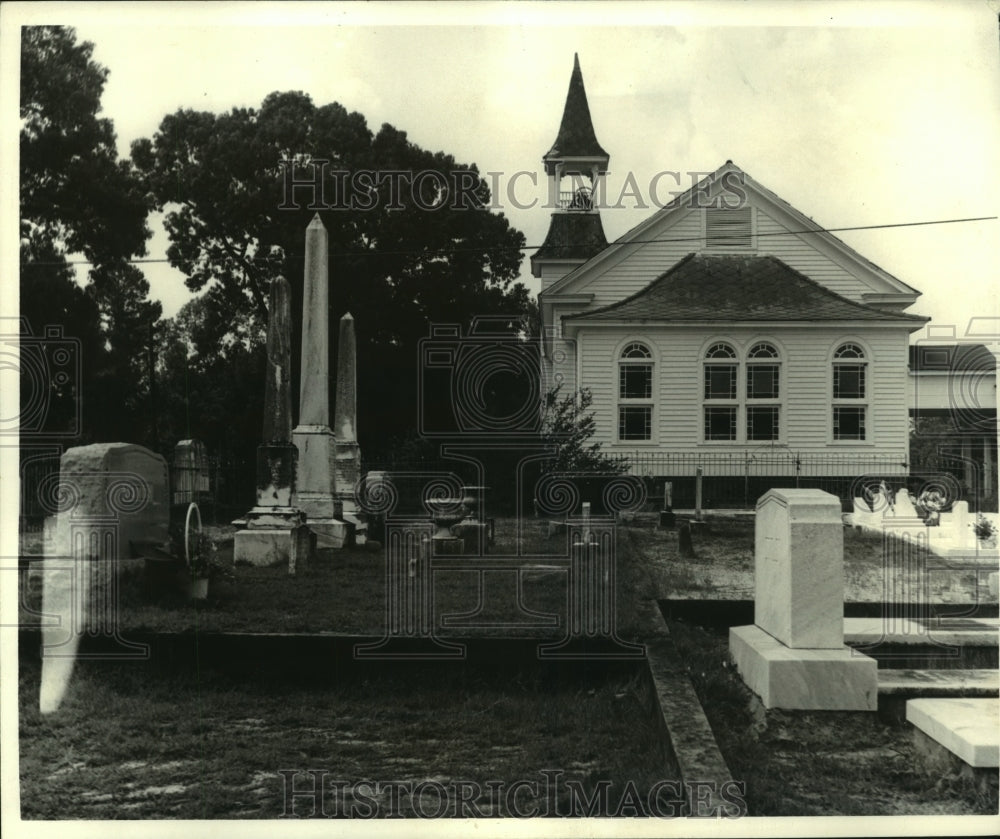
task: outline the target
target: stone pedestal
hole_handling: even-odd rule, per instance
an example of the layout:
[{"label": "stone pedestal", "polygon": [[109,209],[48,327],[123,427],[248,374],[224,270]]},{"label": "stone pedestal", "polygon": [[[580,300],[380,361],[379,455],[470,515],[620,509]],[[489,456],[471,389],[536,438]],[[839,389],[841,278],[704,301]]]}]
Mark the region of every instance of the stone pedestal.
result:
[{"label": "stone pedestal", "polygon": [[298,544],[306,516],[295,504],[298,465],[301,461],[301,453],[289,439],[291,434],[290,358],[290,290],[286,279],[278,276],[271,283],[267,347],[268,355],[264,394],[263,444],[257,450],[256,475],[256,503],[242,521],[243,528],[234,535],[234,561],[238,564],[261,566],[287,564],[292,574],[296,563]]},{"label": "stone pedestal", "polygon": [[730,651],[741,676],[767,707],[818,710],[875,710],[877,706],[877,662],[843,645],[843,529],[839,498],[819,490],[786,489],[769,491],[758,501],[755,537],[755,625],[730,629]]},{"label": "stone pedestal", "polygon": [[872,658],[858,653],[843,645],[838,649],[795,649],[788,647],[756,626],[743,626],[730,629],[730,653],[743,680],[760,698],[765,707],[802,710],[876,711],[878,706],[877,677],[877,662]]},{"label": "stone pedestal", "polygon": [[312,522],[334,518],[336,510],[334,477],[336,449],[333,433],[326,425],[297,426],[292,435],[292,440],[299,452],[298,480],[296,490],[296,502]]}]

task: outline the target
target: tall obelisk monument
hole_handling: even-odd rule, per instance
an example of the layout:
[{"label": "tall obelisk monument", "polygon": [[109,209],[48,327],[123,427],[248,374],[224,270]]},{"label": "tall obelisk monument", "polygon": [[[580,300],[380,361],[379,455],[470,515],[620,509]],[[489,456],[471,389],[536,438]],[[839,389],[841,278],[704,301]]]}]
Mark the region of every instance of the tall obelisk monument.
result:
[{"label": "tall obelisk monument", "polygon": [[359,513],[355,499],[355,487],[360,477],[361,467],[360,449],[357,439],[357,411],[356,402],[357,380],[357,354],[354,318],[347,312],[340,320],[339,326],[335,410],[336,465],[335,486],[337,497],[342,506],[341,517],[352,529],[355,544],[365,544],[367,534],[367,522]]},{"label": "tall obelisk monument", "polygon": [[319,547],[343,547],[349,528],[338,518],[335,481],[335,441],[330,422],[328,233],[317,213],[306,228],[300,392],[298,424],[291,437],[298,450],[298,475],[295,504],[306,513],[308,525],[317,534]]}]

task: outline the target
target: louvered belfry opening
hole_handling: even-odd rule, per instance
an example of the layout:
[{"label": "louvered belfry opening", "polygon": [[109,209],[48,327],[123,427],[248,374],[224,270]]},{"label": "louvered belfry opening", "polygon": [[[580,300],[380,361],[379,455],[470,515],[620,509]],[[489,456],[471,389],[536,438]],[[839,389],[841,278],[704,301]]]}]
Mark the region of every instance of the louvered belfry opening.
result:
[{"label": "louvered belfry opening", "polygon": [[743,207],[738,209],[720,208],[706,208],[705,215],[706,250],[722,250],[726,251],[739,250],[750,250],[754,249],[752,217],[752,207]]}]

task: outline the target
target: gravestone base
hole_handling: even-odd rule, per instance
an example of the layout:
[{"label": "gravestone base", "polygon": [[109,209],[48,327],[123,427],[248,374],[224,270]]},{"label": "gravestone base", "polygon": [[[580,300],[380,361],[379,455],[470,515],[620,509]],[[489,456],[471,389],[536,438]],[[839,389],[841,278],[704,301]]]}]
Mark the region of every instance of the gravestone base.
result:
[{"label": "gravestone base", "polygon": [[257,567],[267,567],[289,563],[293,549],[293,537],[291,528],[286,530],[268,529],[241,530],[236,533],[234,539],[234,562],[239,565],[249,565]]},{"label": "gravestone base", "polygon": [[294,507],[255,507],[247,514],[245,529],[237,531],[234,537],[234,560],[236,564],[263,567],[290,563],[295,548],[293,541],[303,524],[303,513]]},{"label": "gravestone base", "polygon": [[350,534],[348,545],[362,546],[367,542],[368,525],[367,519],[363,514],[351,509],[347,509],[345,504],[345,508],[339,518],[348,526]]},{"label": "gravestone base", "polygon": [[435,537],[431,539],[432,552],[432,556],[459,555],[465,553],[465,544],[463,539],[455,537],[449,538]]},{"label": "gravestone base", "polygon": [[453,526],[452,532],[467,545],[469,553],[476,553],[480,548],[484,554],[489,552],[490,545],[489,534],[489,524],[471,518]]},{"label": "gravestone base", "polygon": [[676,525],[676,514],[671,510],[665,510],[660,512],[659,517],[659,527],[667,529],[673,529]]},{"label": "gravestone base", "polygon": [[309,526],[317,536],[317,548],[341,548],[352,545],[354,541],[354,530],[352,524],[342,519],[327,519],[315,520],[310,518],[308,522]]},{"label": "gravestone base", "polygon": [[846,646],[839,649],[816,649],[790,648],[755,625],[730,628],[729,645],[731,654],[741,677],[749,688],[760,697],[765,707],[798,710],[876,711],[878,706],[877,660],[854,651]]}]

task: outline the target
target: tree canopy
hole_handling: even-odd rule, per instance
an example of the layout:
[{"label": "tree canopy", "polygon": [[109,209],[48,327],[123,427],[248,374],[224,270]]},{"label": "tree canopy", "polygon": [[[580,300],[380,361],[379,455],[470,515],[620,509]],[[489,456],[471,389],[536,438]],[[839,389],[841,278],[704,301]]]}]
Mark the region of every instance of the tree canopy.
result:
[{"label": "tree canopy", "polygon": [[93,45],[88,42],[77,43],[74,29],[65,26],[25,27],[22,32],[20,107],[20,201],[22,237],[59,242],[67,252],[83,254],[90,262],[98,264],[145,253],[145,243],[150,234],[145,222],[147,215],[147,198],[128,161],[118,159],[112,122],[98,116],[108,70],[92,60]]},{"label": "tree canopy", "polygon": [[[129,161],[118,159],[112,122],[99,116],[108,70],[92,60],[93,44],[78,41],[72,27],[43,26],[22,28],[20,108],[20,283],[21,315],[36,338],[44,337],[46,325],[60,328],[64,340],[78,343],[78,367],[64,378],[45,368],[45,342],[22,341],[22,406],[40,402],[47,405],[21,433],[65,435],[76,430],[78,443],[96,439],[123,439],[122,434],[136,435],[133,410],[144,387],[142,373],[134,362],[139,349],[136,330],[159,319],[160,306],[145,299],[150,289],[140,271],[127,263],[131,257],[146,253],[148,203],[144,188]],[[89,282],[82,288],[68,259],[68,253],[91,263]]]},{"label": "tree canopy", "polygon": [[[502,215],[488,210],[490,190],[474,165],[458,163],[450,154],[426,151],[408,140],[406,133],[387,124],[373,134],[363,116],[334,103],[317,107],[304,92],[274,92],[257,108],[238,108],[222,115],[183,109],[164,118],[155,136],[133,143],[132,156],[165,218],[171,264],[185,273],[190,290],[209,289],[196,330],[205,362],[211,347],[250,346],[263,335],[269,281],[282,274],[292,284],[296,331],[301,320],[305,228],[317,211],[328,231],[330,244],[331,371],[335,370],[337,320],[349,310],[356,320],[359,347],[359,430],[363,446],[404,432],[415,424],[418,380],[417,342],[427,334],[431,322],[467,324],[474,315],[506,315],[513,331],[532,308],[526,287],[516,282],[525,238]],[[300,334],[292,336],[297,368]]]}]

